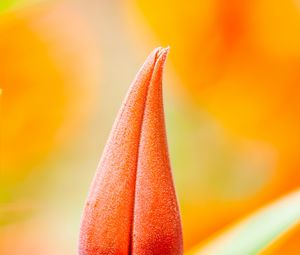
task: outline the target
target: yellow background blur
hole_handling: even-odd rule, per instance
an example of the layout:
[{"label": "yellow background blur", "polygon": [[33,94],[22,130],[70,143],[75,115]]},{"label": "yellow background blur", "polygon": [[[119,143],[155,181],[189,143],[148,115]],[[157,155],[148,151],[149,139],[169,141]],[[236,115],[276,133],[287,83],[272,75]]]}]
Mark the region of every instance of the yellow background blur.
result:
[{"label": "yellow background blur", "polygon": [[[165,110],[170,151],[177,192],[181,207],[186,250],[210,237],[215,233],[270,201],[300,186],[300,2],[296,0],[204,0],[200,1],[116,0],[60,0],[55,1],[29,0],[0,2],[0,77],[1,155],[0,190],[0,255],[76,255],[78,233],[81,212],[88,189],[110,129],[121,102],[135,74],[149,52],[158,45],[171,47],[164,80]],[[298,229],[291,237],[275,254],[299,254],[300,232]]]}]

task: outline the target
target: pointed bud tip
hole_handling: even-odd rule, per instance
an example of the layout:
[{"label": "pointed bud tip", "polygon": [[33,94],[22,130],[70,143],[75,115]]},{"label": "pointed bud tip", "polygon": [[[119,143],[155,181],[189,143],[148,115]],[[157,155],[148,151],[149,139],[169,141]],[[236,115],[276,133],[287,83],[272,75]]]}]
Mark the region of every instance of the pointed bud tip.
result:
[{"label": "pointed bud tip", "polygon": [[168,53],[170,49],[170,47],[168,46],[164,48],[160,47],[156,48],[158,51],[158,57],[163,56],[165,56],[163,57],[167,56]]},{"label": "pointed bud tip", "polygon": [[166,46],[168,47],[165,47],[165,49],[168,53],[170,50],[170,46]]},{"label": "pointed bud tip", "polygon": [[165,48],[160,47],[156,49],[160,49],[157,52],[157,54],[156,63],[160,63],[161,67],[163,67],[165,63],[167,56],[169,52],[170,47],[169,46]]}]

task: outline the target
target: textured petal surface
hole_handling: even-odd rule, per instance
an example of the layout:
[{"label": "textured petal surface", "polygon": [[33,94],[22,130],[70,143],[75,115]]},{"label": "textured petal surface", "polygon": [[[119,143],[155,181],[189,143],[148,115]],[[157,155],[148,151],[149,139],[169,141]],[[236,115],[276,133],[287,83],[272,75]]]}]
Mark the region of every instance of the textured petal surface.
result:
[{"label": "textured petal surface", "polygon": [[[102,157],[88,197],[82,220],[80,236],[79,254],[85,255],[108,254],[132,254],[132,249],[134,254],[163,254],[178,254],[182,254],[182,239],[179,213],[171,173],[166,144],[161,91],[162,68],[167,54],[167,49],[156,48],[150,55],[141,69],[131,87],[118,115]],[[137,205],[135,208],[135,199],[137,199]],[[141,225],[135,228],[136,223]],[[131,236],[134,228],[134,237]],[[165,229],[160,229],[163,224]],[[149,224],[149,228],[143,228]]]},{"label": "textured petal surface", "polygon": [[133,250],[132,254],[136,255],[161,254],[182,254],[182,246],[181,227],[178,208],[171,173],[167,146],[162,99],[162,88],[161,84],[162,78],[162,70],[167,51],[165,50],[160,55],[155,66],[152,79],[149,86],[141,134],[136,183],[133,232]]}]

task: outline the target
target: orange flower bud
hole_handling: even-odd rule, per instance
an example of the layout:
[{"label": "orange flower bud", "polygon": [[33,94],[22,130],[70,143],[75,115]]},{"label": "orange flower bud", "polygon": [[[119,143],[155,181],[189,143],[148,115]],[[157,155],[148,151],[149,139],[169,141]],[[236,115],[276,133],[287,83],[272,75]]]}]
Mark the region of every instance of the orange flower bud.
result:
[{"label": "orange flower bud", "polygon": [[162,98],[162,72],[168,49],[157,48],[149,56],[136,77],[122,106],[111,133],[92,184],[83,215],[80,233],[79,255],[109,254],[128,255],[172,254],[177,255],[182,254],[182,234],[180,216],[171,171],[167,147]]}]

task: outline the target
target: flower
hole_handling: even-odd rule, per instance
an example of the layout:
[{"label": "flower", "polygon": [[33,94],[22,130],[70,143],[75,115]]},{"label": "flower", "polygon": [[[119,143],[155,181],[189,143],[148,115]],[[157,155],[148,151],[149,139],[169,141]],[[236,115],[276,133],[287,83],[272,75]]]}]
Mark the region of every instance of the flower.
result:
[{"label": "flower", "polygon": [[162,99],[162,72],[168,49],[157,48],[149,56],[137,76],[130,89],[117,118],[106,146],[96,174],[93,181],[84,211],[81,225],[79,251],[80,255],[109,254],[171,254],[178,255],[183,253],[181,222],[171,172],[166,139]]}]

